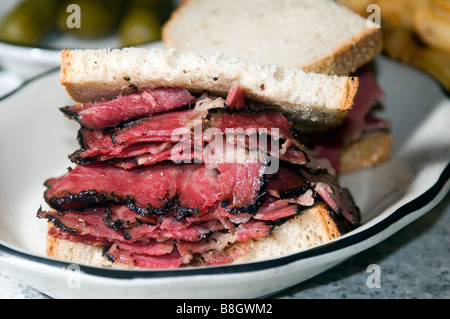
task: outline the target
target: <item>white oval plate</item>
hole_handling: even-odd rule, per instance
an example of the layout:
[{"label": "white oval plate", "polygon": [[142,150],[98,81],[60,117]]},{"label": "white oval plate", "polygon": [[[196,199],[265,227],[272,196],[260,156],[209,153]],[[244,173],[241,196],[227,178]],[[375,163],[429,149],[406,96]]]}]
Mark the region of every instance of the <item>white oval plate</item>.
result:
[{"label": "white oval plate", "polygon": [[58,111],[58,107],[73,104],[59,82],[59,73],[55,71],[44,74],[26,84],[19,91],[0,100],[0,147],[2,154],[0,158],[0,262],[11,273],[31,286],[52,297],[63,298],[250,298],[266,296],[308,279],[336,265],[346,259],[377,244],[424,214],[438,203],[450,189],[450,101],[436,83],[423,73],[383,57],[376,59],[379,80],[388,97],[382,116],[393,121],[394,148],[392,160],[383,165],[343,176],[342,183],[349,187],[362,211],[362,226],[338,239],[323,245],[280,258],[245,264],[186,269],[135,271],[105,269],[87,266],[79,266],[48,258],[44,254],[46,222],[36,218],[37,209],[43,204],[44,182],[47,178],[62,175],[71,164],[66,156],[78,148],[76,137],[78,124],[68,120]]}]

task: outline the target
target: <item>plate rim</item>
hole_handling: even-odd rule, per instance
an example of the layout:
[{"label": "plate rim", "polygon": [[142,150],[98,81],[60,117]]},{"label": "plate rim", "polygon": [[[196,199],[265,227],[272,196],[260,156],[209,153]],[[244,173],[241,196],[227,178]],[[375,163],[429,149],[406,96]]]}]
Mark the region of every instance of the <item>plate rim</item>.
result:
[{"label": "plate rim", "polygon": [[[206,267],[173,269],[128,270],[103,268],[86,265],[79,265],[82,273],[104,278],[125,279],[137,279],[170,278],[186,276],[211,275],[217,275],[231,273],[247,273],[281,267],[292,263],[330,253],[361,243],[381,233],[404,218],[425,207],[430,204],[440,195],[444,198],[450,189],[450,160],[443,168],[434,184],[422,193],[404,204],[373,225],[355,233],[321,245],[288,255],[271,259],[246,263]],[[66,268],[74,263],[36,255],[12,248],[0,242],[0,257],[15,257],[33,264],[37,263],[43,266]],[[59,71],[60,67],[58,66],[33,77],[23,83],[16,89],[0,97],[0,102],[4,101],[31,83]],[[450,98],[449,94],[438,82],[434,80],[446,97]],[[411,68],[433,79],[431,76],[416,68]],[[387,57],[383,55],[383,58],[400,63]],[[405,67],[409,66],[401,63]]]},{"label": "plate rim", "polygon": [[31,77],[27,79],[23,80],[21,84],[12,90],[9,91],[5,94],[0,96],[0,103],[4,101],[10,97],[14,95],[23,89],[30,84],[47,76],[52,75],[52,73],[55,73],[60,71],[60,66],[55,66],[57,67],[52,67],[48,70]]}]

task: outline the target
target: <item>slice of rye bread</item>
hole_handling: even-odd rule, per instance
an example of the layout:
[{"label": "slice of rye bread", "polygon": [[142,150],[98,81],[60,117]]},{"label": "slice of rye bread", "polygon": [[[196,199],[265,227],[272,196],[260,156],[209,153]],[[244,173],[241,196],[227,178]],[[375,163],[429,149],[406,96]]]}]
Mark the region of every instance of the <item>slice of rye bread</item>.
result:
[{"label": "slice of rye bread", "polygon": [[230,0],[184,0],[163,28],[162,37],[164,43],[167,47],[188,51],[221,52],[247,59],[299,68],[311,72],[342,75],[348,75],[375,58],[382,51],[382,34],[380,29],[368,23],[365,19],[343,6],[328,0],[258,0],[252,1]]}]

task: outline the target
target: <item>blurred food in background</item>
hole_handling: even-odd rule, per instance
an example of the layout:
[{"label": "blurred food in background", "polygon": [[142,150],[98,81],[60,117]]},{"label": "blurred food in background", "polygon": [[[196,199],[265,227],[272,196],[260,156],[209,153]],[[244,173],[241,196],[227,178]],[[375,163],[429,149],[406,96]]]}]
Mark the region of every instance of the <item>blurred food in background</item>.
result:
[{"label": "blurred food in background", "polygon": [[[125,2],[121,0],[79,0],[75,1],[71,0],[66,0],[59,6],[56,18],[56,27],[60,32],[74,35],[80,37],[92,38],[105,36],[113,32],[119,23],[122,16],[122,13],[125,8]],[[80,28],[74,27],[70,28],[67,20],[70,19],[70,13],[67,12],[67,8],[72,4],[76,4],[79,6],[80,16]]]},{"label": "blurred food in background", "polygon": [[171,1],[163,0],[133,0],[127,12],[124,16],[119,27],[119,35],[121,46],[131,46],[149,42],[156,41],[161,39],[161,29],[162,25],[169,17],[172,10],[171,5]]},{"label": "blurred food in background", "polygon": [[[0,40],[11,43],[30,46],[37,45],[48,32],[57,32],[83,38],[96,38],[106,36],[115,32],[118,34],[120,46],[132,46],[160,40],[162,24],[168,19],[173,9],[172,1],[166,0],[134,0],[130,1],[122,0],[23,0],[18,2],[16,6],[4,16],[0,22]],[[80,28],[69,28],[67,21],[71,14],[67,9],[70,4],[78,4],[80,11]]]},{"label": "blurred food in background", "polygon": [[364,17],[369,17],[373,12],[367,12],[368,4],[376,4],[380,7],[381,19],[381,27],[384,38],[384,53],[391,57],[419,68],[427,72],[436,78],[446,90],[450,91],[450,0],[336,0],[342,4]]},{"label": "blurred food in background", "polygon": [[9,42],[26,45],[32,45],[38,43],[41,38],[52,28],[55,23],[56,14],[60,1],[50,0],[31,0],[27,1],[21,1],[14,9],[4,16],[0,22],[0,39]]}]

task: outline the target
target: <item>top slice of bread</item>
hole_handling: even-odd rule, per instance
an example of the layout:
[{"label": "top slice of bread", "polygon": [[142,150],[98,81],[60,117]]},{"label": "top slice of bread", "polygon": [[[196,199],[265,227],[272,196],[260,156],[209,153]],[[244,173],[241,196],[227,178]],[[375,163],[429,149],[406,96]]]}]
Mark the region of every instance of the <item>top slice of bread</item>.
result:
[{"label": "top slice of bread", "polygon": [[137,90],[159,87],[182,87],[194,92],[206,91],[225,96],[234,84],[239,84],[248,98],[283,112],[296,123],[298,128],[306,132],[322,130],[339,125],[353,104],[358,85],[358,78],[342,76],[329,76],[322,74],[308,73],[298,69],[255,61],[249,61],[241,58],[220,53],[182,52],[172,49],[155,49],[128,48],[119,50],[62,50],[61,83],[74,100],[82,103],[114,98],[120,94],[128,94]]},{"label": "top slice of bread", "polygon": [[382,35],[379,28],[373,27],[364,19],[343,6],[329,0],[254,0],[250,1],[234,0],[185,0],[174,13],[163,29],[163,41],[166,46],[180,50],[214,52],[222,52],[248,59],[300,68],[306,71],[329,74],[346,75],[351,74],[363,65],[374,59],[382,50]]}]

